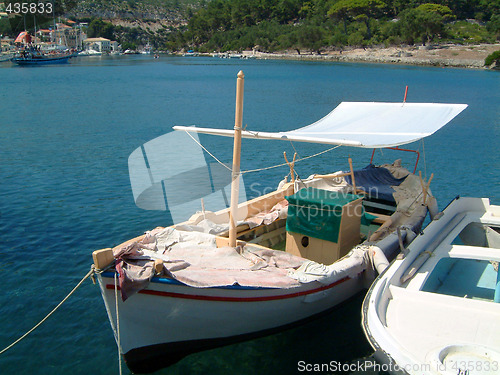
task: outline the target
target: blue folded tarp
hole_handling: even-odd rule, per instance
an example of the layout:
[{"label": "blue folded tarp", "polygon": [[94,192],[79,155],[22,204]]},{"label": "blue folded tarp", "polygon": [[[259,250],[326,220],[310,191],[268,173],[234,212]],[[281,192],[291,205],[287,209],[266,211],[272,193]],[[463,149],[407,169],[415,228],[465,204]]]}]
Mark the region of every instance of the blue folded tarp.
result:
[{"label": "blue folded tarp", "polygon": [[[383,200],[391,202],[396,202],[393,196],[394,190],[391,186],[399,186],[404,181],[406,177],[398,179],[393,176],[388,169],[381,167],[375,167],[372,163],[366,167],[360,170],[354,171],[355,183],[357,188],[365,191],[368,195],[371,198]],[[352,185],[352,180],[350,175],[344,177],[348,183]]]}]

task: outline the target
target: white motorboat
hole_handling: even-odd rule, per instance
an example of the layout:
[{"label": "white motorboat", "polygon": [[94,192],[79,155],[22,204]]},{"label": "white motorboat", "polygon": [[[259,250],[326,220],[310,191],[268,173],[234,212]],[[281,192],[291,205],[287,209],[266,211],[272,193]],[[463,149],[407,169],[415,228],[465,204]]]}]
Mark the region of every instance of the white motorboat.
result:
[{"label": "white motorboat", "polygon": [[363,303],[363,326],[366,336],[375,350],[375,357],[381,370],[395,374],[430,375],[480,375],[500,373],[500,280],[498,269],[500,258],[500,206],[491,205],[488,199],[474,198],[457,198],[425,228],[423,232],[408,246],[404,257],[400,256],[371,286]]},{"label": "white motorboat", "polygon": [[78,53],[78,56],[101,56],[102,54],[102,52],[94,50],[95,49],[90,48],[89,49],[82,51]]},{"label": "white motorboat", "polygon": [[[276,139],[370,148],[396,147],[429,136],[450,121],[467,106],[459,104],[370,103],[342,103],[327,116],[311,125],[293,131],[276,133],[242,130],[243,72],[238,73],[235,130],[226,130],[189,127],[174,127],[176,131],[154,139],[135,150],[128,159],[133,195],[140,208],[168,210],[174,218],[175,208],[195,203],[192,213],[201,206],[202,210],[175,225],[157,228],[116,247],[94,251],[93,256],[101,291],[120,352],[133,372],[150,372],[174,363],[190,353],[275,332],[324,313],[364,289],[398,252],[417,235],[428,210],[436,204],[427,182],[396,163],[354,171],[350,159],[348,171],[324,175],[312,175],[306,179],[296,178],[293,161],[289,162],[291,182],[282,181],[278,189],[237,205],[243,187],[239,163],[241,137],[259,139]],[[196,132],[234,137],[233,168],[217,163],[206,163]],[[227,201],[230,194],[231,207],[216,211],[208,206],[215,200]]]}]

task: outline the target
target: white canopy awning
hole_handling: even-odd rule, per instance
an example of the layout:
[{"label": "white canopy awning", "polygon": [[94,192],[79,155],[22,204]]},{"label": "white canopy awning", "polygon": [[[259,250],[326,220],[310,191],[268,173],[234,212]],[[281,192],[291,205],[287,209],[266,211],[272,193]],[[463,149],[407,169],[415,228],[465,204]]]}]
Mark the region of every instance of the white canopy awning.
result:
[{"label": "white canopy awning", "polygon": [[[466,104],[405,103],[347,102],[343,102],[325,117],[310,125],[295,130],[284,132],[255,132],[246,130],[241,132],[243,138],[285,140],[315,143],[343,145],[368,148],[374,148],[393,147],[413,142],[432,134],[445,125],[466,108]],[[174,126],[174,130],[181,130],[185,131],[233,137],[234,130],[217,129],[179,126]]]}]

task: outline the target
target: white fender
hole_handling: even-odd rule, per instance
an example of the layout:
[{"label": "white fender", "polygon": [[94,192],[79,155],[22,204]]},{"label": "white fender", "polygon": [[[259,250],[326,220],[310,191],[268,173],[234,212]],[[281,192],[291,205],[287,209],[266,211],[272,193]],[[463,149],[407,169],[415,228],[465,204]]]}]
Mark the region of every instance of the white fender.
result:
[{"label": "white fender", "polygon": [[389,262],[386,257],[383,251],[379,247],[375,246],[371,246],[369,252],[370,250],[370,255],[373,264],[378,273],[380,274],[389,266]]}]

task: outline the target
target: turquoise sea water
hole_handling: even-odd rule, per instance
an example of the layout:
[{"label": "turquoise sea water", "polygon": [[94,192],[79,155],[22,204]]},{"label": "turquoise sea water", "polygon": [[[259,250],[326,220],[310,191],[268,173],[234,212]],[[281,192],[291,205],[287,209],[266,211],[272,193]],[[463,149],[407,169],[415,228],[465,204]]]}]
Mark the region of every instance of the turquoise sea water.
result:
[{"label": "turquoise sea water", "polygon": [[[486,197],[500,205],[499,166],[500,106],[500,77],[499,72],[383,65],[161,57],[157,61],[148,55],[116,58],[76,58],[68,65],[25,68],[0,63],[0,273],[3,287],[0,293],[0,351],[43,318],[90,269],[92,250],[113,246],[156,226],[169,224],[165,212],[141,210],[135,206],[128,177],[127,160],[131,152],[142,144],[171,130],[172,125],[192,125],[231,128],[234,124],[235,80],[240,68],[245,74],[244,123],[252,130],[288,130],[309,124],[324,116],[342,101],[402,101],[405,87],[409,85],[408,102],[466,103],[470,106],[448,126],[414,147],[423,152],[419,167],[427,177],[434,173],[431,187],[442,209],[455,195]],[[286,374],[299,372],[299,363],[349,363],[371,355],[371,350],[360,329],[360,309],[362,296],[358,296],[327,316],[307,325],[276,335],[191,356],[159,374]],[[87,281],[65,305],[29,337],[0,357],[0,374],[118,374],[116,347],[98,288]],[[284,151],[293,156],[295,146],[301,158],[324,150],[329,146],[270,142],[243,141],[242,169],[259,168],[281,163]],[[297,164],[296,169],[301,176],[347,168],[347,155],[352,155],[356,167],[363,167],[370,161],[371,150],[339,149]],[[253,184],[250,195],[274,186],[289,172],[286,167],[247,175],[245,184]],[[229,162],[232,154],[231,139],[204,136],[202,142],[223,161]],[[402,157],[385,150],[376,154],[375,162]]]}]

